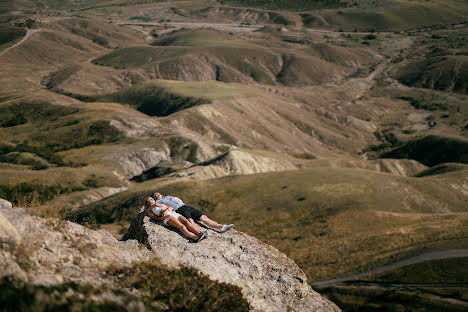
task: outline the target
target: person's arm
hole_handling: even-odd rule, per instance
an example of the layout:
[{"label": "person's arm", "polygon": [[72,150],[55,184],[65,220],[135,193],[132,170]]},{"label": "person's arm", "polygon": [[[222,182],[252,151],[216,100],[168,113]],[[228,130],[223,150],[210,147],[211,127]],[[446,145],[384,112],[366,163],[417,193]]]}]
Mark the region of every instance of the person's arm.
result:
[{"label": "person's arm", "polygon": [[152,219],[159,221],[163,221],[165,219],[164,214],[160,217],[154,214],[152,210],[152,208],[155,206],[151,206],[146,209],[146,211],[147,215]]},{"label": "person's arm", "polygon": [[172,202],[173,201],[177,201],[181,203],[182,205],[183,203],[183,202],[180,198],[176,197],[171,197]]}]

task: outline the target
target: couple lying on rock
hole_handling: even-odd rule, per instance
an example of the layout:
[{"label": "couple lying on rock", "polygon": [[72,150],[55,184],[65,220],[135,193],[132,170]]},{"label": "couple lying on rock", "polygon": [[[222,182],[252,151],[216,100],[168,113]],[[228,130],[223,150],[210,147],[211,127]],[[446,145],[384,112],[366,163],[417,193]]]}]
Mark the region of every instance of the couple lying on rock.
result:
[{"label": "couple lying on rock", "polygon": [[208,227],[216,229],[222,233],[230,230],[233,226],[233,224],[224,224],[222,225],[210,219],[199,210],[187,205],[178,197],[168,196],[163,197],[161,194],[156,192],[151,197],[147,197],[145,201],[145,210],[147,215],[151,218],[158,221],[163,221],[164,224],[171,226],[181,231],[183,235],[197,242],[198,242],[207,237],[209,232],[201,230],[195,221],[203,222]]}]

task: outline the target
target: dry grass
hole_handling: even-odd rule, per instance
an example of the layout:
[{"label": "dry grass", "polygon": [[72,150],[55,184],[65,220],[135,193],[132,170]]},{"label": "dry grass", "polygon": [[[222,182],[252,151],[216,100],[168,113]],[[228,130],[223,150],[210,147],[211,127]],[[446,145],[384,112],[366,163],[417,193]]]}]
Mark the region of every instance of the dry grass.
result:
[{"label": "dry grass", "polygon": [[[278,248],[292,258],[308,275],[311,281],[337,277],[370,269],[396,260],[432,242],[460,241],[468,236],[465,225],[468,219],[463,195],[449,185],[460,183],[464,170],[425,178],[406,178],[357,169],[329,168],[313,168],[285,172],[228,177],[194,183],[188,182],[177,182],[158,186],[158,180],[148,181],[135,188],[92,205],[79,212],[82,218],[93,214],[99,223],[114,222],[134,215],[147,195],[157,190],[164,194],[177,195],[189,204],[202,209],[209,217],[224,223],[235,223],[237,229],[254,236]],[[448,206],[452,212],[447,212]]]}]

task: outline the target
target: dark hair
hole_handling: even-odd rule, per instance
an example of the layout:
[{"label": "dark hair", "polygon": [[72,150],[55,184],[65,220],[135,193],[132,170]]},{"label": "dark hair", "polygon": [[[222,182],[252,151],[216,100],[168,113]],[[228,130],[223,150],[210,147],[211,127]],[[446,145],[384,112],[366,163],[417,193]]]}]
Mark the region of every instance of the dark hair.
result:
[{"label": "dark hair", "polygon": [[149,205],[148,200],[153,197],[150,196],[146,198],[145,201],[145,206],[144,204],[145,209],[149,207]]}]

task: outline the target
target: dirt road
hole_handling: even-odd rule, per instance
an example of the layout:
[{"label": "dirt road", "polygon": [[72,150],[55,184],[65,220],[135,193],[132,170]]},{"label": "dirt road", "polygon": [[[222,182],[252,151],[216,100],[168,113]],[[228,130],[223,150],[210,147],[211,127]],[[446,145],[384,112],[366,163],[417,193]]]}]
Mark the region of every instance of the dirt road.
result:
[{"label": "dirt road", "polygon": [[27,29],[27,32],[25,36],[18,42],[10,47],[7,48],[2,51],[0,51],[0,56],[4,54],[10,50],[20,45],[24,42],[30,37],[34,34],[40,32],[44,31],[48,31],[50,30],[40,29]]},{"label": "dirt road", "polygon": [[311,286],[323,287],[332,285],[341,284],[347,281],[356,280],[371,274],[379,273],[392,270],[409,265],[433,260],[448,259],[453,258],[468,257],[468,249],[454,249],[456,250],[451,250],[432,252],[423,254],[403,260],[369,271],[337,279],[312,283],[311,282]]}]

